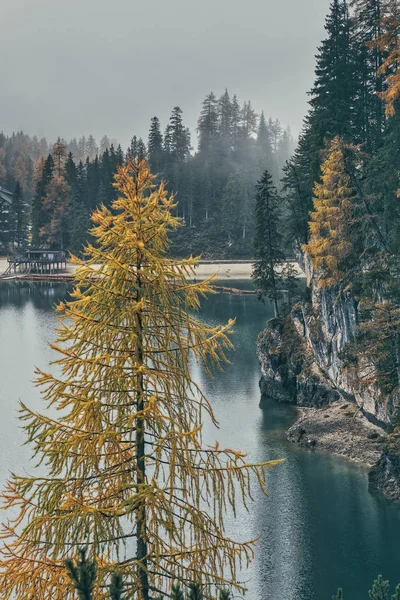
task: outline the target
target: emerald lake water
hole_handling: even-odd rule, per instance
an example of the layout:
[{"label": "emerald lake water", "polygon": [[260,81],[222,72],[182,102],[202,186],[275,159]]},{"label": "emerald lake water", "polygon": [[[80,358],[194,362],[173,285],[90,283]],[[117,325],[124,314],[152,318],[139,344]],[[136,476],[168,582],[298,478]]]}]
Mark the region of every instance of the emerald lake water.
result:
[{"label": "emerald lake water", "polygon": [[[284,431],[296,417],[296,408],[279,405],[272,400],[264,410],[259,409],[260,395],[258,385],[260,374],[255,348],[256,337],[272,314],[271,308],[258,302],[256,297],[219,294],[204,300],[201,313],[204,319],[218,324],[236,316],[235,352],[230,355],[231,363],[210,381],[198,367],[193,367],[194,375],[208,395],[220,424],[218,431],[207,429],[204,435],[212,441],[218,439],[221,444],[247,451],[251,460],[258,461],[282,458],[287,460],[269,475],[268,498],[257,492],[249,513],[240,510],[236,523],[229,519],[226,527],[238,537],[249,539],[260,536],[255,559],[250,569],[240,579],[247,582],[248,592],[245,597],[254,600],[330,600],[338,587],[343,586],[345,600],[367,600],[369,585],[380,572],[394,584],[400,583],[400,505],[395,505],[368,491],[367,470],[345,459],[300,449],[286,440]],[[37,410],[41,404],[39,393],[32,385],[34,366],[46,367],[54,355],[47,343],[53,339],[57,320],[53,307],[57,299],[65,297],[68,289],[63,285],[40,284],[10,284],[3,282],[0,286],[0,486],[4,483],[9,471],[29,472],[29,447],[23,446],[24,438],[16,415],[18,398]]]}]

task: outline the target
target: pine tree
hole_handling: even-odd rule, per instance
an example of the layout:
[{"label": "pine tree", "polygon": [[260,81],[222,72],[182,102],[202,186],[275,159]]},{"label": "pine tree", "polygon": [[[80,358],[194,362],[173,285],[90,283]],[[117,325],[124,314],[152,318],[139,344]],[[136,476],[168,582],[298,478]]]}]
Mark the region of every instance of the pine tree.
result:
[{"label": "pine tree", "polygon": [[190,134],[188,129],[183,125],[182,114],[182,110],[178,107],[174,107],[170,119],[168,127],[169,153],[173,161],[178,162],[182,162],[186,161],[190,154]]},{"label": "pine tree", "polygon": [[201,113],[197,123],[198,141],[198,151],[201,153],[209,153],[213,151],[218,137],[219,130],[218,123],[219,119],[218,114],[218,102],[214,93],[210,92],[203,101]]},{"label": "pine tree", "polygon": [[261,113],[260,120],[258,125],[257,138],[257,146],[262,150],[263,157],[266,162],[271,162],[272,156],[272,147],[271,140],[270,131],[267,125],[265,117],[263,110]]},{"label": "pine tree", "polygon": [[327,38],[322,42],[317,56],[316,79],[313,87],[310,93],[311,97],[310,104],[315,111],[316,126],[319,136],[320,148],[325,137],[332,139],[337,135],[341,136],[350,135],[352,130],[352,111],[354,91],[354,81],[353,66],[350,59],[352,52],[350,33],[350,27],[351,23],[346,0],[333,0],[330,7],[330,12],[326,20],[325,28],[327,32]]},{"label": "pine tree", "polygon": [[247,138],[249,137],[257,131],[257,114],[253,108],[250,101],[244,102],[241,113],[241,126],[244,137]]},{"label": "pine tree", "polygon": [[88,140],[87,138],[86,148],[87,156],[91,161],[95,159],[95,158],[98,154],[99,150],[96,141],[92,135],[89,135]]},{"label": "pine tree", "polygon": [[174,600],[185,600],[184,592],[183,591],[181,586],[179,582],[174,584],[173,584],[171,588],[171,599]]},{"label": "pine tree", "polygon": [[68,574],[78,594],[79,600],[93,600],[93,594],[97,573],[97,565],[95,560],[87,560],[85,550],[80,550],[80,560],[75,564],[73,560],[65,560],[65,566]]},{"label": "pine tree", "polygon": [[139,162],[147,159],[147,151],[146,146],[142,138],[139,138],[137,146],[137,159]]},{"label": "pine tree", "polygon": [[224,94],[219,98],[218,103],[218,120],[219,134],[224,143],[228,148],[232,148],[232,106],[229,94],[226,88]]},{"label": "pine tree", "polygon": [[163,137],[161,131],[160,122],[157,117],[152,117],[151,122],[148,140],[148,145],[149,163],[153,172],[157,173],[161,173],[163,169],[164,160],[163,149]]},{"label": "pine tree", "polygon": [[225,588],[222,588],[220,591],[219,596],[219,600],[232,600],[232,595],[229,589]]},{"label": "pine tree", "polygon": [[99,151],[100,156],[108,149],[109,149],[111,144],[109,139],[107,135],[103,136],[103,137],[100,142]]},{"label": "pine tree", "polygon": [[390,592],[389,582],[383,580],[382,575],[379,575],[377,580],[373,584],[371,590],[368,592],[370,600],[390,600],[389,596]]},{"label": "pine tree", "polygon": [[232,323],[213,328],[194,316],[201,296],[210,291],[208,282],[188,283],[197,261],[191,258],[177,262],[167,258],[168,233],[180,224],[172,215],[173,201],[167,194],[163,183],[157,188],[146,164],[120,166],[115,185],[120,195],[109,210],[103,206],[93,214],[95,245],[86,248],[86,261],[75,260],[78,266],[72,299],[59,305],[62,316],[57,343],[52,346],[59,355],[60,375],[39,372],[38,382],[48,403],[63,412],[43,415],[21,406],[29,441],[48,469],[47,477],[13,477],[3,496],[5,508],[21,511],[2,528],[5,542],[0,549],[0,583],[3,595],[19,600],[33,597],[37,600],[72,600],[63,564],[71,548],[84,544],[88,549],[88,560],[98,560],[98,578],[93,592],[98,598],[111,573],[120,572],[126,586],[126,599],[149,600],[149,595],[169,591],[172,577],[185,585],[199,581],[204,585],[224,585],[228,581],[238,590],[236,564],[241,558],[245,564],[252,558],[253,542],[236,542],[224,534],[224,515],[227,507],[248,498],[252,476],[264,490],[266,469],[277,463],[247,464],[243,453],[214,446],[203,448],[201,437],[201,416],[205,411],[215,423],[212,409],[199,387],[192,381],[189,368],[192,356],[210,368],[211,362],[222,365]]},{"label": "pine tree", "polygon": [[357,238],[355,234],[354,192],[351,186],[350,178],[345,165],[345,150],[343,142],[340,138],[335,138],[329,148],[329,155],[322,167],[322,182],[315,185],[314,210],[311,214],[310,229],[310,242],[302,247],[311,258],[314,268],[320,272],[320,285],[331,286],[351,277],[351,268],[353,261],[358,259],[356,250],[357,244]]},{"label": "pine tree", "polygon": [[[35,192],[32,205],[32,247],[38,247],[41,242],[41,231],[47,222],[47,216],[44,207],[44,202],[49,185],[53,177],[54,171],[54,163],[53,158],[50,154],[42,166],[41,174],[38,174]],[[41,164],[39,166],[40,169]]]},{"label": "pine tree", "polygon": [[378,70],[378,74],[385,77],[384,88],[380,95],[386,105],[386,116],[395,116],[395,104],[400,98],[400,11],[399,0],[386,0],[381,21],[381,27],[380,36],[375,42],[374,47],[384,55],[382,62]]},{"label": "pine tree", "polygon": [[57,248],[64,249],[68,246],[69,232],[68,228],[71,209],[71,191],[63,174],[56,174],[51,180],[47,186],[46,195],[43,200],[43,210],[47,218],[45,223],[40,231],[40,238],[44,243]]},{"label": "pine tree", "polygon": [[279,317],[278,294],[278,282],[280,278],[278,267],[284,258],[282,250],[282,236],[280,232],[280,200],[269,172],[265,171],[262,177],[256,185],[256,195],[254,251],[255,262],[252,275],[255,286],[259,291],[259,299],[267,297],[273,302],[275,315]]},{"label": "pine tree", "polygon": [[67,145],[64,140],[59,137],[57,141],[54,145],[52,149],[52,154],[54,161],[55,167],[59,176],[60,176],[63,171],[65,162],[67,158],[68,154],[67,149]]},{"label": "pine tree", "polygon": [[383,77],[380,72],[383,60],[383,54],[377,43],[381,36],[383,0],[351,0],[350,5],[353,9],[355,26],[353,31],[354,43],[354,56],[356,67],[356,73],[355,118],[356,122],[355,128],[358,133],[359,141],[363,143],[367,152],[373,152],[380,148],[384,126],[384,114],[382,101],[379,97],[383,90]]},{"label": "pine tree", "polygon": [[124,600],[123,594],[124,590],[124,584],[122,575],[119,573],[112,573],[112,579],[110,587],[110,600]]},{"label": "pine tree", "polygon": [[279,145],[282,133],[282,127],[278,118],[274,122],[270,117],[268,124],[268,130],[271,140],[273,152],[276,154],[278,150]]},{"label": "pine tree", "polygon": [[237,152],[240,139],[241,139],[241,111],[239,103],[236,95],[234,95],[232,99],[231,108],[231,127],[232,143],[233,149]]},{"label": "pine tree", "polygon": [[188,600],[203,600],[203,595],[200,584],[196,583],[190,583],[189,586],[189,590],[188,597],[187,595]]}]

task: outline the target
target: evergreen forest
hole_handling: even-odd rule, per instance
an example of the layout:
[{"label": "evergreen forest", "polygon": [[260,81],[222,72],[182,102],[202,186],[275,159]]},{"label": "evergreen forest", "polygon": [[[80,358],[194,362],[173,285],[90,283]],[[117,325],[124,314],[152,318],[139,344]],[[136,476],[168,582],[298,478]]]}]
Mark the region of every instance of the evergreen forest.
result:
[{"label": "evergreen forest", "polygon": [[184,226],[173,237],[172,253],[176,255],[201,254],[209,258],[251,257],[254,231],[255,183],[265,169],[269,168],[278,186],[284,165],[293,152],[293,140],[289,128],[284,128],[279,121],[257,114],[249,100],[242,104],[226,90],[219,98],[212,91],[204,98],[197,124],[197,148],[193,147],[189,129],[185,124],[182,110],[177,105],[172,111],[169,121],[164,129],[157,116],[151,119],[147,141],[133,135],[129,148],[125,151],[116,141],[104,136],[98,145],[92,135],[67,142],[61,139],[52,144],[20,132],[9,137],[0,133],[0,185],[15,193],[14,205],[0,216],[0,245],[4,251],[25,246],[62,248],[79,253],[87,239],[91,213],[100,205],[110,206],[116,195],[113,183],[117,168],[132,159],[139,161],[146,159],[159,180],[164,179],[177,204],[175,211]]}]

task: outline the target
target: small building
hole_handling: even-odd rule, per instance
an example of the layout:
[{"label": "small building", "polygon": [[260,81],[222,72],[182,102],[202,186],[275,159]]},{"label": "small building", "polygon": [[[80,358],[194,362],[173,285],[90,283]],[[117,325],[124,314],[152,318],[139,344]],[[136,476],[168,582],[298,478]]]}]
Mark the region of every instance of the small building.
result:
[{"label": "small building", "polygon": [[36,273],[55,273],[66,270],[67,266],[67,259],[66,252],[61,250],[43,249],[30,249],[21,255],[12,255],[8,257],[9,268],[8,271],[21,272],[27,273],[31,272]]},{"label": "small building", "polygon": [[9,209],[12,203],[13,195],[10,191],[0,186],[0,203],[4,208],[4,210],[9,211]]},{"label": "small building", "polygon": [[9,220],[9,216],[13,198],[13,194],[5,188],[0,186],[0,250],[6,248],[8,244],[10,227]]}]

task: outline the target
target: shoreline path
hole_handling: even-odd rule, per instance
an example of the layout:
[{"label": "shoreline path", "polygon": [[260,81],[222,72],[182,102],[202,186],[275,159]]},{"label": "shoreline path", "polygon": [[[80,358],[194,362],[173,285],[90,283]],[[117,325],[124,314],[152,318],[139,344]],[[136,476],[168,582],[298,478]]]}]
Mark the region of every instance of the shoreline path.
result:
[{"label": "shoreline path", "polygon": [[[215,279],[221,281],[234,280],[250,280],[253,266],[253,263],[249,261],[231,261],[204,261],[199,264],[195,271],[195,279],[206,279],[215,274]],[[50,281],[57,277],[61,279],[64,277],[69,279],[73,276],[76,266],[71,264],[67,264],[67,270],[53,276],[46,274],[40,275],[40,280],[44,281],[48,280]],[[0,276],[7,269],[8,265],[6,258],[0,258]],[[293,261],[289,261],[296,269],[298,278],[301,278],[305,276],[297,263]],[[24,277],[17,274],[17,279],[29,279],[29,275]],[[39,280],[39,277],[34,278]]]}]

